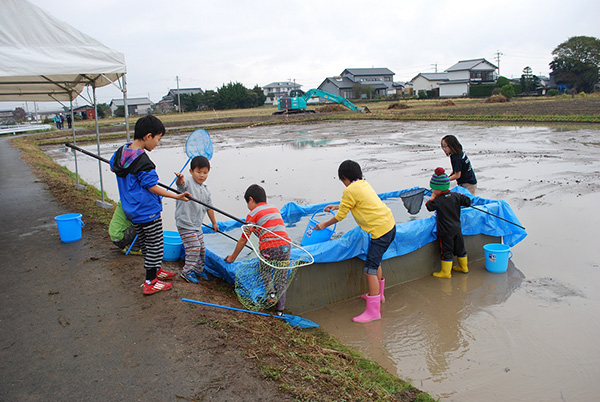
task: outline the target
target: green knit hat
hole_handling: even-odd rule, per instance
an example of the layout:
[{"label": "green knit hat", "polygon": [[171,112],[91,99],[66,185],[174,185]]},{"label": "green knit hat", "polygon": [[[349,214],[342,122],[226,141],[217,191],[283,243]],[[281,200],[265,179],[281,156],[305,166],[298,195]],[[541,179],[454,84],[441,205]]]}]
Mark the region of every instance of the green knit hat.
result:
[{"label": "green knit hat", "polygon": [[449,190],[450,185],[450,181],[448,176],[445,172],[444,168],[438,167],[433,175],[430,181],[430,187],[436,190],[445,191]]}]

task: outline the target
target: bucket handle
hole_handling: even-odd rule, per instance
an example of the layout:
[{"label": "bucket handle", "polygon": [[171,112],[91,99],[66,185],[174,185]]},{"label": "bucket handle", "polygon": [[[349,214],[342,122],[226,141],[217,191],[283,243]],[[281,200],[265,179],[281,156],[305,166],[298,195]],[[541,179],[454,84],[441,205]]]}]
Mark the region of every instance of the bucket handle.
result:
[{"label": "bucket handle", "polygon": [[514,256],[513,255],[512,251],[509,251],[509,255],[508,259],[510,259]]},{"label": "bucket handle", "polygon": [[[318,210],[314,212],[311,218],[313,221],[314,219],[315,215],[319,213],[325,213],[327,212],[323,210]],[[335,232],[337,224],[337,223],[338,222],[334,223],[334,224],[332,229],[328,228],[323,229],[325,230],[331,230],[334,232]],[[335,214],[330,210],[331,211],[327,211],[328,212],[335,216]]]},{"label": "bucket handle", "polygon": [[84,225],[85,227],[85,223],[82,221],[81,217],[78,217],[77,219],[83,229]]}]

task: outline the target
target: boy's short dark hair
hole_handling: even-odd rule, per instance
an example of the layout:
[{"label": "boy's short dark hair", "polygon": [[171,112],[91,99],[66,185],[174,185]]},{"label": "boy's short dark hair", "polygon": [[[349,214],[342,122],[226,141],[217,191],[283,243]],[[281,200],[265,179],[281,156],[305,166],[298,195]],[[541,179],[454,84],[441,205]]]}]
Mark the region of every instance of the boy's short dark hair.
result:
[{"label": "boy's short dark hair", "polygon": [[149,133],[150,133],[153,138],[157,135],[166,133],[166,129],[161,120],[156,117],[152,115],[147,115],[137,120],[134,131],[134,139],[143,139],[143,137]]},{"label": "boy's short dark hair", "polygon": [[210,172],[210,163],[208,159],[206,157],[202,156],[197,156],[193,158],[191,162],[190,169],[193,170],[196,168],[202,168],[207,167]]},{"label": "boy's short dark hair", "polygon": [[351,182],[358,180],[363,180],[362,171],[360,166],[357,162],[350,160],[346,160],[339,165],[338,171],[338,175],[340,180],[347,179]]},{"label": "boy's short dark hair", "polygon": [[249,186],[244,195],[245,202],[249,202],[250,197],[252,197],[255,202],[258,203],[266,202],[267,200],[265,189],[260,186],[256,184],[252,184],[254,185]]}]

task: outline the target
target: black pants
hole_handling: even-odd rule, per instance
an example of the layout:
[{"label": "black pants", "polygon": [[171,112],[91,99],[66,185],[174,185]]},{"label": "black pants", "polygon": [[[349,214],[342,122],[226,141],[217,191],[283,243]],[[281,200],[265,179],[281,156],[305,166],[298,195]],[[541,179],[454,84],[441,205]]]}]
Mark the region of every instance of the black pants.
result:
[{"label": "black pants", "polygon": [[155,280],[157,271],[160,269],[163,256],[163,240],[162,219],[159,218],[151,222],[145,223],[133,223],[137,232],[144,260],[144,267],[146,271],[146,280]]},{"label": "black pants", "polygon": [[440,241],[441,255],[442,260],[447,261],[452,261],[454,256],[463,257],[467,254],[464,243],[464,239],[461,233],[457,235],[438,235],[438,240]]}]

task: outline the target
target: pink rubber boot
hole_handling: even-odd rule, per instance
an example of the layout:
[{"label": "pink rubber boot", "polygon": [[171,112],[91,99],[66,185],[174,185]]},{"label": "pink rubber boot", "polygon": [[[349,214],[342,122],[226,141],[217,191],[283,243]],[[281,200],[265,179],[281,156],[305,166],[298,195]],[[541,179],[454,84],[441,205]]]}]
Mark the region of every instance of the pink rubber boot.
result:
[{"label": "pink rubber boot", "polygon": [[[385,302],[384,290],[385,284],[385,278],[379,280],[380,292],[381,303]],[[366,294],[362,294],[361,297],[363,300],[367,300],[367,297],[368,293]]]},{"label": "pink rubber boot", "polygon": [[372,296],[366,294],[366,310],[360,315],[351,319],[355,322],[363,323],[372,321],[377,320],[381,318],[380,307],[381,300],[380,295]]}]

